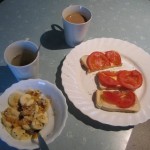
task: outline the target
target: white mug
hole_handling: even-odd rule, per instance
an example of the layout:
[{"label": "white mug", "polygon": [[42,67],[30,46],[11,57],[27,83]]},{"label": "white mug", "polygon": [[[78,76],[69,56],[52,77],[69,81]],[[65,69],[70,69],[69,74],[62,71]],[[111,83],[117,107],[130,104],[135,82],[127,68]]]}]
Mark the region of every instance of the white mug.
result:
[{"label": "white mug", "polygon": [[[36,78],[38,74],[39,68],[39,55],[38,46],[32,42],[31,41],[19,40],[21,41],[17,41],[11,44],[5,49],[4,56],[5,61],[12,72],[16,78],[18,80],[22,80],[32,78]],[[16,59],[19,55],[20,59],[19,60],[21,59],[21,56],[25,56],[22,58],[26,61],[28,60],[29,62],[25,62],[28,64],[19,64],[19,61],[17,61],[15,63],[14,59]],[[32,55],[32,59],[30,61],[29,59]]]},{"label": "white mug", "polygon": [[[80,5],[70,5],[70,6],[64,9],[62,13],[63,23],[65,38],[66,42],[69,46],[74,47],[82,42],[84,39],[88,30],[89,26],[92,16],[90,11],[86,8]],[[71,14],[73,13],[79,13],[84,16],[87,20],[86,22],[82,23],[72,23],[66,20],[66,17]]]}]

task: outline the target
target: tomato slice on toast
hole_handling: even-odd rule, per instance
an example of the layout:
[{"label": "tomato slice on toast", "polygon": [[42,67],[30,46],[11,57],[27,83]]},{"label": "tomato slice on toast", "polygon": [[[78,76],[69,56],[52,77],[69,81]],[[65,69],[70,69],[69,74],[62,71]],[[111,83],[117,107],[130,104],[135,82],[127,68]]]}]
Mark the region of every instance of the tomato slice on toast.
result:
[{"label": "tomato slice on toast", "polygon": [[136,97],[134,93],[135,92],[129,91],[103,91],[102,97],[104,101],[106,101],[108,103],[113,104],[119,107],[120,108],[128,108],[134,105],[135,103]]},{"label": "tomato slice on toast", "polygon": [[99,83],[106,87],[115,87],[113,88],[118,87],[120,86],[120,85],[117,79],[117,72],[109,71],[102,71],[104,72],[100,72],[97,74],[98,80]]},{"label": "tomato slice on toast", "polygon": [[117,106],[121,108],[127,108],[133,106],[135,103],[136,98],[135,94],[131,91],[127,91],[129,92],[125,91],[121,93],[123,94],[120,96],[120,100],[117,102]]},{"label": "tomato slice on toast", "polygon": [[126,70],[121,70],[123,71],[119,71],[118,74],[118,80],[122,87],[123,86],[125,88],[132,90],[136,90],[138,88],[142,85],[142,81],[143,81],[142,75],[139,71],[135,70],[128,71]]},{"label": "tomato slice on toast", "polygon": [[102,98],[103,100],[111,104],[116,104],[119,98],[119,96],[120,92],[118,91],[103,91]]},{"label": "tomato slice on toast", "polygon": [[121,61],[121,57],[119,53],[113,50],[109,50],[111,51],[107,51],[106,50],[105,55],[108,59],[110,62],[112,66],[120,66],[122,64]]},{"label": "tomato slice on toast", "polygon": [[101,69],[105,69],[109,67],[110,67],[110,63],[108,59],[105,55],[105,54],[101,52],[96,51],[92,53],[88,56],[87,60],[87,64],[91,72],[92,71],[96,71]]}]

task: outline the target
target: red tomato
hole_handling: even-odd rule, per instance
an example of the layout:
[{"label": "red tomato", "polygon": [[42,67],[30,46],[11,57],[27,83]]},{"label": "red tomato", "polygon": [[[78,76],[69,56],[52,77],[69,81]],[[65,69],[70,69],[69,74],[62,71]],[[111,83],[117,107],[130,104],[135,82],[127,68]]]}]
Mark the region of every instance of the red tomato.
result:
[{"label": "red tomato", "polygon": [[87,64],[90,70],[92,71],[96,71],[96,70],[108,68],[110,65],[109,61],[105,55],[101,52],[98,52],[96,51],[92,53],[88,56],[87,60]]},{"label": "red tomato", "polygon": [[110,51],[106,51],[105,54],[105,55],[109,60],[112,65],[112,66],[116,66],[121,65],[121,58],[119,53],[115,51],[111,50]]},{"label": "red tomato", "polygon": [[135,101],[135,97],[136,98],[134,93],[131,91],[104,91],[102,96],[105,101],[111,104],[113,104],[121,108],[128,108],[134,105]]},{"label": "red tomato", "polygon": [[125,70],[121,70],[123,71],[119,71],[118,74],[118,80],[121,85],[126,88],[132,90],[134,90],[140,87],[141,86],[143,81],[142,76],[140,72],[136,70],[129,71]]},{"label": "red tomato", "polygon": [[115,106],[117,102],[120,96],[119,97],[120,93],[119,91],[103,91],[102,97],[103,99],[104,100],[109,103],[111,104],[115,104]]},{"label": "red tomato", "polygon": [[120,101],[118,101],[116,105],[121,108],[128,108],[134,105],[136,97],[134,93],[131,91],[124,91],[120,97]]},{"label": "red tomato", "polygon": [[104,86],[109,87],[116,87],[120,86],[120,85],[117,79],[117,72],[109,71],[102,71],[104,72],[100,72],[96,75],[98,76],[98,80],[100,83],[101,84]]}]

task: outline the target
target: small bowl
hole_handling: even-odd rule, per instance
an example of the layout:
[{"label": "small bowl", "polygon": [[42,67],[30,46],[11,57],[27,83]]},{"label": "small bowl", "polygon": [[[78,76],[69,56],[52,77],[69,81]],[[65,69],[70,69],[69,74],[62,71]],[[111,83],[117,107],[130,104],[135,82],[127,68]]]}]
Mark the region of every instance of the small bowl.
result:
[{"label": "small bowl", "polygon": [[[49,96],[52,98],[53,109],[54,113],[54,127],[52,131],[50,127],[50,122],[42,129],[40,133],[41,133],[47,144],[51,143],[52,142],[60,135],[62,131],[65,126],[66,121],[68,116],[68,108],[66,102],[66,100],[61,91],[53,84],[47,81],[40,79],[29,79],[27,80],[23,80],[19,82],[12,85],[12,86],[5,90],[5,91],[0,97],[0,112],[4,111],[8,106],[8,98],[10,94],[14,92],[19,90],[24,91],[30,89],[37,89],[41,91],[44,95]],[[0,138],[9,145],[16,148],[21,149],[34,149],[39,148],[38,142],[37,140],[31,141],[33,140],[20,141],[22,140],[16,140],[8,133],[0,121]],[[1,119],[1,115],[0,113],[0,117]]]}]

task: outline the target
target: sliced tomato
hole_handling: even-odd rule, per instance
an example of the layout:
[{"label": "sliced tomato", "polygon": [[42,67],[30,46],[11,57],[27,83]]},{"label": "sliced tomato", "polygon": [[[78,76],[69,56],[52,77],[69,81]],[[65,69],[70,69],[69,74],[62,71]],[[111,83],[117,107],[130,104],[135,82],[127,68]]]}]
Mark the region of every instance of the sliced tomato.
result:
[{"label": "sliced tomato", "polygon": [[121,108],[128,108],[134,105],[136,97],[134,93],[131,91],[124,91],[124,93],[123,91],[119,101],[117,101],[116,105]]},{"label": "sliced tomato", "polygon": [[121,57],[119,53],[113,50],[109,50],[111,51],[107,51],[106,50],[105,55],[108,59],[112,65],[113,66],[117,66],[121,65]]},{"label": "sliced tomato", "polygon": [[118,91],[103,91],[102,97],[103,99],[104,100],[109,103],[111,104],[115,104],[115,106],[118,100],[119,102],[120,92]]},{"label": "sliced tomato", "polygon": [[131,90],[134,90],[138,88],[142,85],[143,79],[142,80],[142,75],[139,71],[135,70],[130,71],[124,70],[118,72],[118,76],[117,77],[120,84],[124,87]]},{"label": "sliced tomato", "polygon": [[116,87],[120,86],[120,85],[117,79],[117,72],[111,71],[102,71],[104,72],[100,72],[96,75],[98,76],[98,80],[100,83],[101,84],[104,86],[109,87]]},{"label": "sliced tomato", "polygon": [[90,70],[92,71],[96,71],[96,70],[108,68],[110,65],[109,61],[105,55],[101,52],[96,51],[92,53],[88,56],[87,60],[87,64]]},{"label": "sliced tomato", "polygon": [[135,94],[131,91],[104,91],[102,97],[105,101],[111,104],[113,104],[121,108],[128,108],[134,105],[135,103],[135,98],[136,100]]}]

